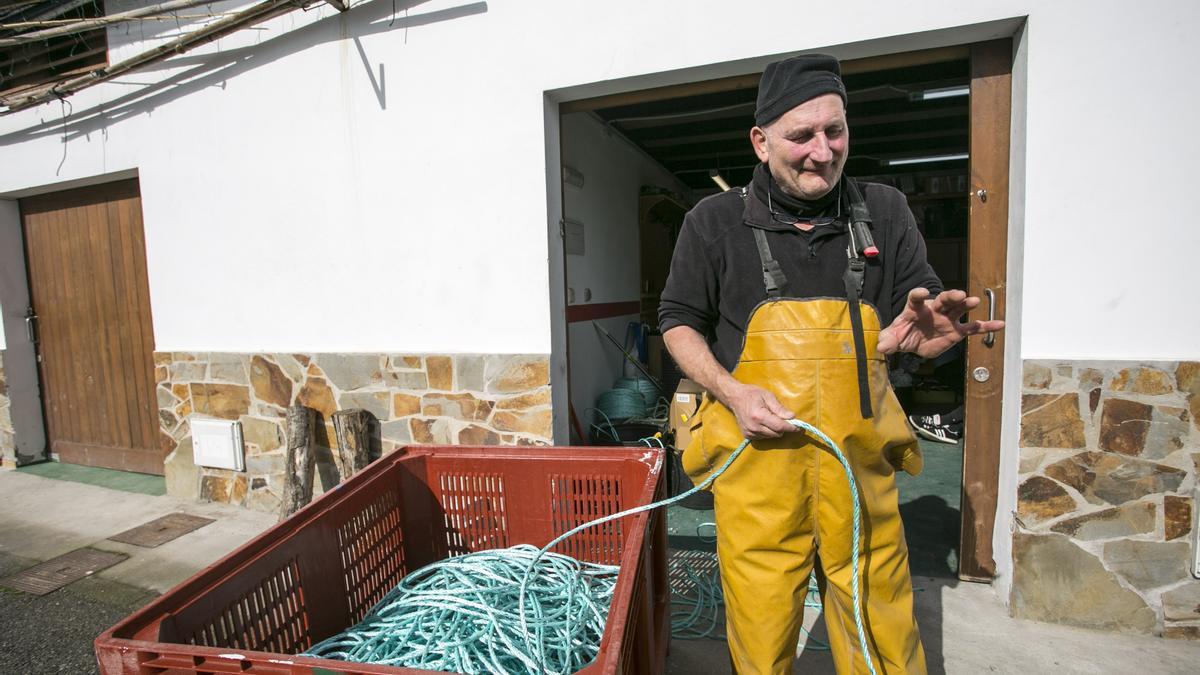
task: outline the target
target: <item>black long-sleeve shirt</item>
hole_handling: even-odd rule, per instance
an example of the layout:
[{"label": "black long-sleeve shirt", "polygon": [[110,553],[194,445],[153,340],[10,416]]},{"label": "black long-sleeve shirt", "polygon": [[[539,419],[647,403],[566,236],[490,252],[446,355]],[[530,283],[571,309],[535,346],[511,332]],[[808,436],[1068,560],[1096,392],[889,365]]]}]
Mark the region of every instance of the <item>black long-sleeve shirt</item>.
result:
[{"label": "black long-sleeve shirt", "polygon": [[[846,297],[842,277],[848,262],[844,215],[838,223],[817,226],[806,232],[791,224],[778,222],[753,189],[743,198],[737,189],[705,198],[686,215],[672,259],[670,273],[659,305],[659,327],[662,332],[683,324],[705,335],[719,364],[732,371],[740,355],[746,326],[753,309],[767,297],[761,264],[751,227],[764,230],[772,253],[788,280],[781,293],[784,298]],[[885,327],[905,306],[908,291],[923,286],[936,294],[942,290],[941,282],[926,260],[926,247],[903,194],[891,187],[872,183],[859,183],[872,218],[872,235],[881,254],[867,264],[862,299],[876,308]]]}]

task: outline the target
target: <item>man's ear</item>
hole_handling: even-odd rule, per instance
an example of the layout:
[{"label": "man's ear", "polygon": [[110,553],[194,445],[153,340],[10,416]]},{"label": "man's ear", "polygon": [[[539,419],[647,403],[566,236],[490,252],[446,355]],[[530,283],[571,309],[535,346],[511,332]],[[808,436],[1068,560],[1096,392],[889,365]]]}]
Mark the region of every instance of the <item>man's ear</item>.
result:
[{"label": "man's ear", "polygon": [[754,126],[750,132],[750,137],[751,143],[757,156],[761,162],[767,162],[769,157],[766,133],[760,126]]}]

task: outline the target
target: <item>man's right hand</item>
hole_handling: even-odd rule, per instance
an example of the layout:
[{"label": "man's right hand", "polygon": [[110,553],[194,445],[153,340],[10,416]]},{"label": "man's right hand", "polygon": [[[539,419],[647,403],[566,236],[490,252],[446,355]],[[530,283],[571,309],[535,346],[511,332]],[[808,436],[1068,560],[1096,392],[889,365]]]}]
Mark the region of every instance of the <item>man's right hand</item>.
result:
[{"label": "man's right hand", "polygon": [[784,407],[770,391],[754,385],[738,383],[725,392],[726,403],[735,415],[740,429],[744,437],[753,440],[769,438],[776,438],[796,429],[787,421],[795,416],[793,412]]}]

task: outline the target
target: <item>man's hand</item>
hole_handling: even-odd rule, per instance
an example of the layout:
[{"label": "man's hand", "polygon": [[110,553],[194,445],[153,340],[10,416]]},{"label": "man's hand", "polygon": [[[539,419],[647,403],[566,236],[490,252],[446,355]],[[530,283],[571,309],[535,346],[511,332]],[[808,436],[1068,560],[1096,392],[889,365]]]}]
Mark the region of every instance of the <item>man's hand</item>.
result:
[{"label": "man's hand", "polygon": [[909,292],[906,307],[879,336],[877,350],[882,353],[911,352],[925,358],[935,357],[968,336],[982,332],[1003,330],[1004,322],[1000,320],[959,322],[963,315],[980,304],[979,297],[969,297],[961,290],[944,291],[935,298],[929,299],[929,290],[919,286]]},{"label": "man's hand", "polygon": [[754,385],[740,383],[729,388],[724,401],[735,415],[742,435],[752,440],[768,438],[777,438],[795,429],[787,420],[794,418],[794,413],[786,409],[770,391]]}]

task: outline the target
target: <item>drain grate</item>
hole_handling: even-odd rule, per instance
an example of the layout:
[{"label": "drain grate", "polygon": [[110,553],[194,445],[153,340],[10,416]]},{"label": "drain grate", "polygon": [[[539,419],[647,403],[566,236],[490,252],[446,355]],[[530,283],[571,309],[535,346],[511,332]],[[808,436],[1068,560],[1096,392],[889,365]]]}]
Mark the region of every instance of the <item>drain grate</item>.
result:
[{"label": "drain grate", "polygon": [[150,548],[156,547],[216,521],[212,519],[181,513],[172,513],[139,526],[113,536],[108,540]]},{"label": "drain grate", "polygon": [[41,563],[9,577],[0,580],[0,585],[36,595],[45,595],[60,588],[94,573],[112,566],[128,558],[127,554],[110,552],[89,548],[81,548]]}]

